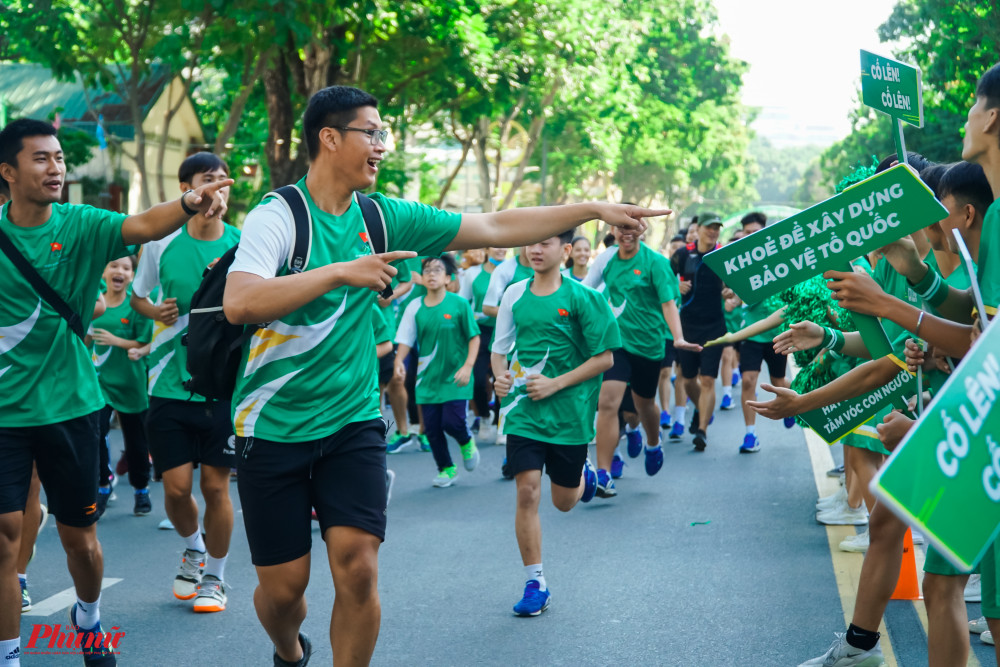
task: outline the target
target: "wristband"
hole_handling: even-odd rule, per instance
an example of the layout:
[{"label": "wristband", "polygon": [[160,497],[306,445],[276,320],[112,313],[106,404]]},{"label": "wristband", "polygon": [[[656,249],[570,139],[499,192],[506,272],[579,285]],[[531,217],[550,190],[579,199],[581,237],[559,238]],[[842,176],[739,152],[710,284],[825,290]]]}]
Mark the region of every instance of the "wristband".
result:
[{"label": "wristband", "polygon": [[839,353],[843,348],[846,342],[846,338],[843,332],[837,329],[826,328],[827,331],[831,337],[831,339],[828,344],[824,344],[824,348]]},{"label": "wristband", "polygon": [[833,341],[833,336],[832,329],[828,327],[822,327],[824,332],[824,336],[820,346],[823,349],[830,349],[831,345]]},{"label": "wristband", "polygon": [[198,214],[198,209],[193,209],[189,206],[187,204],[185,200],[186,195],[190,193],[194,193],[194,190],[190,189],[182,194],[179,201],[182,208],[185,213],[190,216],[194,216]]},{"label": "wristband", "polygon": [[923,279],[913,287],[914,291],[927,303],[935,307],[940,306],[947,297],[949,291],[949,287],[942,279],[939,273],[927,267],[928,269],[927,273]]}]

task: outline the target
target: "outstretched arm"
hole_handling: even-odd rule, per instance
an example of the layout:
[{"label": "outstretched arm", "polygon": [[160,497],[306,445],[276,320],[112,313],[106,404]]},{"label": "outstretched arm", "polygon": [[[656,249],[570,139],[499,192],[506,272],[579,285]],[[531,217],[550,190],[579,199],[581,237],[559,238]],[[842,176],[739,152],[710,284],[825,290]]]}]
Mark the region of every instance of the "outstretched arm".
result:
[{"label": "outstretched arm", "polygon": [[765,332],[778,326],[784,321],[785,306],[778,310],[770,314],[768,317],[738,331],[733,333],[728,333],[718,338],[706,343],[705,347],[722,344],[727,344],[742,341]]},{"label": "outstretched arm", "polygon": [[589,202],[559,206],[516,208],[498,212],[463,214],[459,231],[446,250],[456,250],[489,247],[513,247],[533,244],[557,235],[589,220],[600,219],[612,225],[644,232],[647,225],[644,218],[669,215],[673,212],[668,209],[648,209],[637,206],[604,202]]},{"label": "outstretched arm", "polygon": [[224,179],[200,187],[176,200],[159,204],[141,213],[127,217],[123,222],[121,230],[123,240],[126,245],[140,244],[164,238],[184,224],[193,216],[185,211],[182,202],[189,208],[210,218],[217,217],[221,219],[227,209],[226,201],[219,192],[222,188],[227,188],[235,182],[231,179]]}]

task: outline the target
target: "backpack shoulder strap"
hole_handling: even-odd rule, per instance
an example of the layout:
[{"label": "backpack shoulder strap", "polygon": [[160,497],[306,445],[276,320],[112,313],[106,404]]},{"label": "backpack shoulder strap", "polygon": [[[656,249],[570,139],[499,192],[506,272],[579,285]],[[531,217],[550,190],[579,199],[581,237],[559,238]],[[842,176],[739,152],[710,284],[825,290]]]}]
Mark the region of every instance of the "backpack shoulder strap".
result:
[{"label": "backpack shoulder strap", "polygon": [[359,192],[355,192],[355,196],[361,209],[370,244],[375,255],[387,252],[387,234],[384,216],[379,206],[369,197]]},{"label": "backpack shoulder strap", "polygon": [[301,273],[308,264],[311,250],[311,238],[312,224],[311,213],[306,202],[304,193],[295,185],[287,185],[265,194],[264,199],[271,197],[278,199],[285,206],[292,218],[294,227],[294,234],[292,251],[288,259],[289,270],[293,273]]},{"label": "backpack shoulder strap", "polygon": [[82,341],[86,335],[81,316],[70,307],[54,290],[28,261],[16,247],[7,234],[0,230],[0,249],[10,260],[29,283],[39,296],[55,310],[68,324],[70,328]]}]

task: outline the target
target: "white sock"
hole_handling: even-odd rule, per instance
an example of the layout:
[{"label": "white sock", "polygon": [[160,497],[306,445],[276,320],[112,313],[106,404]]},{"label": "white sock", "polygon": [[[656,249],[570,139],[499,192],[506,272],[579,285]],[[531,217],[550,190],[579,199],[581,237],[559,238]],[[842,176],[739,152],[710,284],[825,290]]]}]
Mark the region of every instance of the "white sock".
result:
[{"label": "white sock", "polygon": [[625,431],[626,433],[630,433],[635,431],[638,429],[631,427],[627,422],[625,426]]},{"label": "white sock", "polygon": [[0,667],[20,667],[20,651],[19,647],[20,637],[7,640],[0,640]]},{"label": "white sock", "polygon": [[654,445],[647,444],[645,448],[649,451],[655,450],[659,448],[660,448],[660,444],[658,443]]},{"label": "white sock", "polygon": [[204,553],[206,549],[205,543],[199,528],[194,534],[183,538],[186,544],[186,548]]},{"label": "white sock", "polygon": [[26,574],[18,573],[18,579],[26,583],[27,579]]},{"label": "white sock", "polygon": [[543,573],[543,568],[542,563],[531,565],[524,566],[525,574],[528,580],[535,580],[539,582],[541,591],[547,590],[545,579]]},{"label": "white sock", "polygon": [[747,425],[746,428],[746,433],[749,434],[755,434],[755,425]]},{"label": "white sock", "polygon": [[208,554],[206,561],[206,563],[203,574],[206,576],[211,575],[216,577],[220,580],[224,580],[224,571],[228,555],[219,558],[215,558]]},{"label": "white sock", "polygon": [[732,397],[732,386],[724,386],[723,389],[723,395],[730,398]]},{"label": "white sock", "polygon": [[684,424],[686,417],[686,406],[675,406],[673,412],[673,422]]},{"label": "white sock", "polygon": [[88,603],[77,598],[77,609],[75,615],[76,624],[83,629],[90,629],[95,627],[100,620],[99,606],[100,602],[100,594],[96,601]]}]

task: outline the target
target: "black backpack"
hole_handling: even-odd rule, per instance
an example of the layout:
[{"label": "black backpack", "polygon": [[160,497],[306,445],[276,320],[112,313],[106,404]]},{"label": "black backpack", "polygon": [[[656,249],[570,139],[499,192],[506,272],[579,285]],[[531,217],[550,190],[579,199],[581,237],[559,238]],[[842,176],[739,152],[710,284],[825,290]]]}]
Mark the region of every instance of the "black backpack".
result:
[{"label": "black backpack", "polygon": [[[199,287],[192,297],[187,331],[182,338],[182,344],[187,347],[187,370],[192,377],[183,383],[186,390],[213,400],[231,400],[242,355],[242,345],[260,328],[266,328],[267,324],[255,325],[237,325],[229,322],[223,312],[223,298],[228,271],[235,257],[238,244],[222,255],[211,269],[206,269]],[[290,273],[299,273],[307,266],[310,252],[312,219],[302,191],[296,185],[287,185],[269,193],[263,198],[275,197],[284,204],[294,223],[293,251],[289,264]],[[360,193],[354,193],[361,208],[370,246],[375,255],[386,251],[386,230],[381,211],[372,199]],[[393,289],[388,286],[381,296],[390,297]]]}]

